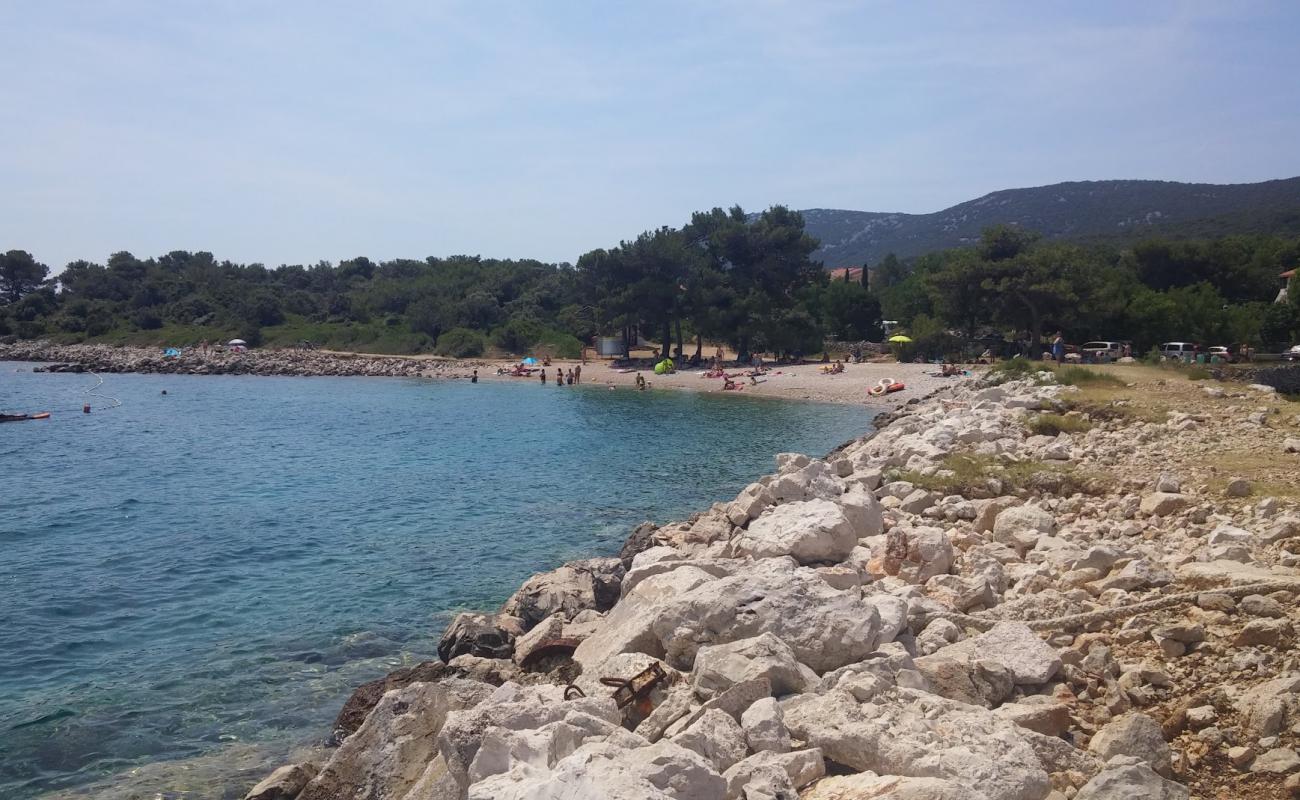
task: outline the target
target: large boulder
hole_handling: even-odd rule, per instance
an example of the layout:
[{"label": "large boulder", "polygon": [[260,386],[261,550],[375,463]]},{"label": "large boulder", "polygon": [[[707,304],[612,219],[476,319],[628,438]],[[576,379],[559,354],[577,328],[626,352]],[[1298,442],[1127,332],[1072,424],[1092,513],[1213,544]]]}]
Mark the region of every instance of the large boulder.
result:
[{"label": "large boulder", "polygon": [[1164,517],[1185,509],[1192,505],[1193,501],[1191,497],[1177,493],[1155,492],[1143,497],[1140,502],[1140,511],[1145,514],[1155,516]]},{"label": "large boulder", "polygon": [[465,654],[483,658],[508,659],[512,657],[515,638],[525,631],[520,619],[507,615],[463,612],[455,617],[444,633],[437,647],[439,657],[445,662],[449,662],[456,657]]},{"label": "large boulder", "polygon": [[660,605],[651,627],[667,662],[679,669],[690,669],[701,646],[731,642],[771,632],[789,645],[798,661],[821,673],[862,659],[880,644],[881,618],[873,602],[863,599],[859,591],[834,590],[813,569],[799,568],[789,559],[762,559],[734,576],[708,582]]},{"label": "large boulder", "polygon": [[[560,721],[587,731],[587,735],[608,736],[612,733],[629,736],[638,743],[645,741],[621,728],[622,716],[612,697],[587,697],[565,700],[563,687],[553,685],[522,687],[508,682],[474,706],[449,713],[436,738],[437,751],[457,785],[463,788],[469,785],[472,774],[481,778],[498,768],[489,768],[481,761],[474,767],[484,740],[491,742],[489,732],[496,728],[512,731],[539,729]],[[495,742],[499,751],[513,752],[509,743]],[[500,769],[513,768],[509,763]]]},{"label": "large boulder", "polygon": [[1056,530],[1055,520],[1049,512],[1033,506],[1017,506],[1003,510],[997,515],[992,532],[993,540],[1011,547],[1021,554],[1033,549],[1040,537],[1052,535]]},{"label": "large boulder", "polygon": [[1106,723],[1089,741],[1089,750],[1103,760],[1107,760],[1114,756],[1130,756],[1140,759],[1158,773],[1166,777],[1172,774],[1171,751],[1164,738],[1162,727],[1155,719],[1140,713],[1132,713]]},{"label": "large boulder", "polygon": [[306,785],[318,774],[318,767],[311,763],[304,763],[281,766],[256,785],[245,795],[244,800],[292,800],[298,796]]},{"label": "large boulder", "polygon": [[864,772],[853,775],[833,776],[819,781],[808,791],[800,795],[800,800],[999,800],[980,791],[975,787],[958,782],[935,778],[889,775],[881,776],[871,772]]},{"label": "large boulder", "polygon": [[586,670],[594,668],[616,654],[627,652],[641,652],[660,657],[664,650],[653,630],[653,624],[659,609],[665,604],[677,600],[697,587],[733,573],[744,563],[731,559],[694,560],[690,561],[665,559],[642,567],[638,567],[629,572],[624,582],[624,597],[606,616],[601,624],[579,644],[572,657]]},{"label": "large boulder", "polygon": [[1048,775],[1019,728],[988,711],[915,690],[892,687],[875,675],[861,675],[841,684],[839,688],[791,706],[784,717],[793,736],[821,749],[827,759],[854,770],[905,776],[937,778],[973,787],[998,800],[1042,800],[1051,788]]},{"label": "large boulder", "polygon": [[1058,653],[1025,624],[1017,622],[999,622],[988,631],[977,636],[945,647],[933,655],[917,659],[918,666],[931,661],[953,661],[968,664],[977,661],[992,662],[1000,665],[1008,671],[1016,685],[1038,685],[1046,683],[1060,670],[1062,663]]},{"label": "large boulder", "polygon": [[884,532],[883,512],[881,506],[870,487],[859,483],[852,485],[838,500],[850,522],[858,539],[863,539],[879,535]]},{"label": "large boulder", "polygon": [[567,563],[555,570],[538,574],[530,578],[512,595],[503,608],[503,613],[520,618],[525,629],[532,627],[551,615],[559,613],[570,619],[582,610],[608,611],[618,601],[625,568],[619,558],[594,558]]},{"label": "large boulder", "polygon": [[628,748],[612,742],[597,741],[586,743],[548,769],[515,769],[478,782],[469,788],[468,800],[725,800],[726,782],[701,755],[668,741],[662,741],[646,746]]},{"label": "large boulder", "polygon": [[825,775],[825,763],[821,750],[814,749],[792,752],[760,752],[738,762],[723,774],[727,784],[727,799],[732,800],[778,800],[797,797],[796,791]]},{"label": "large boulder", "polygon": [[775,698],[768,697],[755,702],[742,712],[741,723],[750,750],[754,752],[769,752],[784,753],[791,749],[791,741],[789,732],[785,725],[782,710]]},{"label": "large boulder", "polygon": [[383,677],[363,684],[353,691],[336,718],[333,727],[334,738],[339,741],[355,732],[385,693],[419,682],[436,682],[452,677],[464,677],[459,670],[439,661],[428,661],[409,667],[400,668]]},{"label": "large boulder", "polygon": [[1166,779],[1135,759],[1117,758],[1079,789],[1075,800],[1159,800],[1188,800],[1189,794],[1187,787]]},{"label": "large boulder", "polygon": [[724,772],[747,755],[748,751],[744,731],[732,716],[719,709],[708,709],[673,738],[672,742],[693,751],[706,758],[720,774]]},{"label": "large boulder", "polygon": [[369,800],[401,800],[436,755],[435,742],[449,715],[474,706],[492,694],[495,689],[489,685],[461,679],[448,679],[436,684],[419,682],[386,693],[356,732],[343,741],[328,762],[301,792],[299,800],[335,800],[339,798],[365,797]]},{"label": "large boulder", "polygon": [[815,499],[810,501],[794,502],[774,507],[755,520],[732,541],[732,551],[737,556],[749,556],[755,558],[792,557],[801,564],[842,561],[857,544],[858,536],[843,507],[827,500]]},{"label": "large boulder", "polygon": [[714,696],[738,683],[762,677],[767,678],[775,694],[782,695],[803,692],[806,688],[810,671],[798,662],[792,649],[781,639],[768,631],[758,636],[700,648],[695,659],[692,677],[697,692],[706,698]]}]

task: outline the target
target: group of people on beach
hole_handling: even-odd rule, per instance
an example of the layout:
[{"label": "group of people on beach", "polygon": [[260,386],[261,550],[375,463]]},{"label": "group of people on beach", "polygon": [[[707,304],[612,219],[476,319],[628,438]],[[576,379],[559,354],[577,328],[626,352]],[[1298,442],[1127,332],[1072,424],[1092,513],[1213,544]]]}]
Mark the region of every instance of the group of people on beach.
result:
[{"label": "group of people on beach", "polygon": [[[562,367],[556,367],[554,379],[557,386],[574,385],[580,383],[581,373],[581,364],[567,370],[567,373]],[[540,371],[540,380],[543,385],[547,384],[547,373],[544,367]]]}]

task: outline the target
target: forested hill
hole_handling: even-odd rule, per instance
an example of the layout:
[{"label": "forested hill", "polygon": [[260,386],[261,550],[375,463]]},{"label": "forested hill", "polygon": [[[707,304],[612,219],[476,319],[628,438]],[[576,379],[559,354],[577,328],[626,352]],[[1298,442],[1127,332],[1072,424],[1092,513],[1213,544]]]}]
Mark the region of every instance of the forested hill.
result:
[{"label": "forested hill", "polygon": [[999,224],[1013,224],[1038,232],[1048,239],[1109,240],[1155,236],[1170,238],[1191,238],[1241,233],[1300,234],[1300,177],[1250,184],[1217,185],[1140,180],[1069,182],[1040,187],[1003,190],[930,214],[883,213],[828,209],[802,210],[808,232],[822,243],[813,256],[832,268],[876,263],[890,252],[904,258],[977,242],[983,229]]}]

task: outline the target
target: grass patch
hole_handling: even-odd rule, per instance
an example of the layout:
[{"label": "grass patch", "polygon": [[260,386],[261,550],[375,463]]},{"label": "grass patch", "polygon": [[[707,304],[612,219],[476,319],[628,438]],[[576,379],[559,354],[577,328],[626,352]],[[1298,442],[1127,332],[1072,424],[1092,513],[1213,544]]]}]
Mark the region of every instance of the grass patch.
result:
[{"label": "grass patch", "polygon": [[989,374],[998,376],[1008,380],[1024,378],[1035,374],[1045,368],[1043,364],[1031,361],[1023,356],[1018,356],[1011,359],[994,364],[989,370]]},{"label": "grass patch", "polygon": [[1064,366],[1056,370],[1055,375],[1056,382],[1063,385],[1076,386],[1092,384],[1100,384],[1125,385],[1124,381],[1117,376],[1108,372],[1102,372],[1077,366]]},{"label": "grass patch", "polygon": [[1062,433],[1081,433],[1090,430],[1092,426],[1090,421],[1079,415],[1066,415],[1051,413],[1041,413],[1031,418],[1027,424],[1030,431],[1036,435],[1056,436]]},{"label": "grass patch", "polygon": [[948,454],[940,463],[939,470],[928,475],[912,471],[896,471],[890,473],[889,479],[907,481],[917,487],[947,495],[959,495],[972,499],[987,498],[1020,491],[1039,491],[1064,496],[1080,493],[1091,495],[1104,494],[1112,488],[1113,480],[1107,475],[1085,471],[1071,465],[1054,462],[1032,461],[1004,462],[994,457],[965,453]]},{"label": "grass patch", "polygon": [[1186,377],[1190,380],[1196,381],[1209,379],[1213,376],[1208,369],[1200,366],[1190,366],[1184,370]]}]

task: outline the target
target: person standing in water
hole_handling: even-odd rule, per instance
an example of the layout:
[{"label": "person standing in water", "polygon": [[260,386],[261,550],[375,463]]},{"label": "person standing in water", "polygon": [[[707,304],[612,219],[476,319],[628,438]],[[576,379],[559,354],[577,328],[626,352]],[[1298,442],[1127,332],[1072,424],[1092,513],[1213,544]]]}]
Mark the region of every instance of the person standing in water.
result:
[{"label": "person standing in water", "polygon": [[573,385],[575,378],[573,369],[568,369],[566,376],[566,384],[570,386]]},{"label": "person standing in water", "polygon": [[546,372],[545,368],[541,368],[540,375],[541,385],[545,385],[547,381]]},{"label": "person standing in water", "polygon": [[471,378],[471,383],[477,384],[478,380],[478,373],[477,369],[474,369]]},{"label": "person standing in water", "polygon": [[[574,383],[580,383],[581,365],[577,365],[574,369]],[[584,359],[585,357],[585,349],[584,351]]]}]

